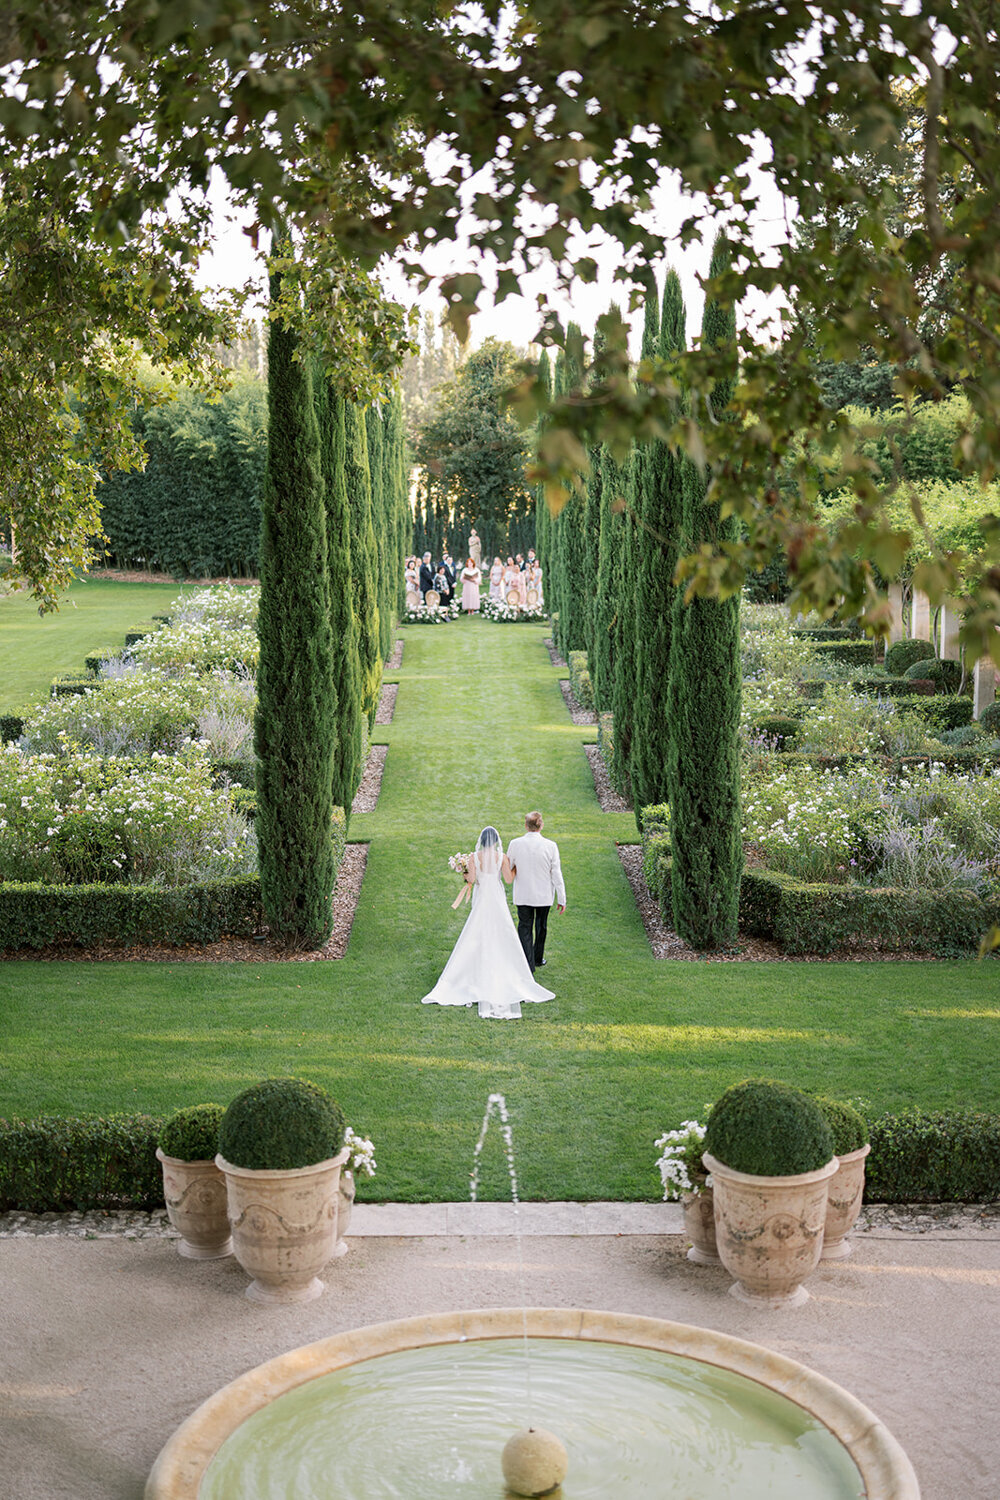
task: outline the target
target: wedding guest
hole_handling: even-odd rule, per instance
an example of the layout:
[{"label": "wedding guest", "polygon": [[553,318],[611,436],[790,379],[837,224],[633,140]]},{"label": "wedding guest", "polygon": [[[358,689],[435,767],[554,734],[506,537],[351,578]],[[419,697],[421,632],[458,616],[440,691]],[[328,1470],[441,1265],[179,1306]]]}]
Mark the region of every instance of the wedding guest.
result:
[{"label": "wedding guest", "polygon": [[495,555],[489,576],[489,599],[502,599],[503,565],[499,556]]},{"label": "wedding guest", "polygon": [[480,591],[481,573],[471,553],[461,574],[462,584],[462,609],[468,614],[478,611],[480,606]]},{"label": "wedding guest", "polygon": [[450,605],[454,595],[457,572],[455,564],[449,552],[445,550],[442,560],[441,567],[448,581],[447,598],[442,600]]},{"label": "wedding guest", "polygon": [[416,592],[419,588],[419,574],[417,566],[416,558],[411,556],[407,559],[404,576],[405,584],[405,588],[407,592]]},{"label": "wedding guest", "polygon": [[431,555],[429,551],[424,553],[419,572],[419,589],[425,601],[427,591],[434,587],[434,571],[431,564]]},{"label": "wedding guest", "polygon": [[516,566],[514,573],[513,586],[517,592],[518,596],[518,607],[523,610],[527,604],[527,576],[523,568]]}]

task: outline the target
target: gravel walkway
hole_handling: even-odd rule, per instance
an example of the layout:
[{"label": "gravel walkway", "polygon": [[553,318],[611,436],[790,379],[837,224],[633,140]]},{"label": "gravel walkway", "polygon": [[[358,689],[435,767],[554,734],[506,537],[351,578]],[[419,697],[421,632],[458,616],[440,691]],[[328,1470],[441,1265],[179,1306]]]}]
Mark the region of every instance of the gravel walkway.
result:
[{"label": "gravel walkway", "polygon": [[362,778],[352,804],[352,813],[369,813],[375,810],[378,800],[388,749],[386,745],[375,744],[371,746]]},{"label": "gravel walkway", "polygon": [[386,670],[399,670],[402,664],[404,647],[404,643],[402,639],[398,639],[395,643],[391,656],[386,662],[385,666]]},{"label": "gravel walkway", "polygon": [[568,668],[568,663],[556,649],[552,637],[545,638],[543,643],[548,651],[552,665],[563,668]]},{"label": "gravel walkway", "polygon": [[575,725],[590,726],[597,724],[597,717],[596,713],[583,707],[573,693],[569,680],[561,679],[559,685],[572,721]]},{"label": "gravel walkway", "polygon": [[374,721],[376,725],[389,725],[392,721],[399,688],[399,683],[386,683],[381,688],[379,704]]},{"label": "gravel walkway", "polygon": [[613,787],[599,746],[587,743],[584,748],[593,776],[596,793],[602,812],[617,813],[632,811],[631,804]]}]

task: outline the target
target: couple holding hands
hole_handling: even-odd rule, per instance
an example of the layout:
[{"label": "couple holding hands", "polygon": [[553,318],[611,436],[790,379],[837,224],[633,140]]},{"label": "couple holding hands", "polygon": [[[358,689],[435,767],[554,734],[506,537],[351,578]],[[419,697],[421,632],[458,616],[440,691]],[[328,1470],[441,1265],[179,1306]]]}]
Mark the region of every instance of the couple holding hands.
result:
[{"label": "couple holding hands", "polygon": [[[476,1003],[480,1018],[519,1019],[523,1002],[538,1002],[555,998],[553,993],[534,981],[535,968],[545,966],[544,950],[549,912],[554,900],[560,913],[565,912],[566,896],[558,849],[553,841],[542,836],[543,816],[537,811],[526,815],[524,836],[513,839],[505,855],[498,831],[490,825],[482,829],[474,853],[469,856],[465,878],[473,896],[470,913],[438,982],[422,1003],[470,1006]],[[519,922],[515,929],[502,883],[511,884]]]}]

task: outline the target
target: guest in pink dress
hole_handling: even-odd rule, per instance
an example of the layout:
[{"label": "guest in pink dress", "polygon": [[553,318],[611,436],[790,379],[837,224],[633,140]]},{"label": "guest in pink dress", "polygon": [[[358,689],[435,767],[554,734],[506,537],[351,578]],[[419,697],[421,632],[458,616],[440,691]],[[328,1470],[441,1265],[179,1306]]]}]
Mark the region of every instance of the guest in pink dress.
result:
[{"label": "guest in pink dress", "polygon": [[462,608],[467,614],[478,611],[480,606],[480,590],[481,574],[472,556],[468,556],[466,565],[461,574],[462,586]]},{"label": "guest in pink dress", "polygon": [[515,566],[513,581],[513,586],[517,590],[519,602],[517,607],[524,609],[527,604],[527,578],[523,568]]},{"label": "guest in pink dress", "polygon": [[489,595],[490,599],[502,599],[503,566],[500,558],[495,556],[489,577],[490,582]]}]

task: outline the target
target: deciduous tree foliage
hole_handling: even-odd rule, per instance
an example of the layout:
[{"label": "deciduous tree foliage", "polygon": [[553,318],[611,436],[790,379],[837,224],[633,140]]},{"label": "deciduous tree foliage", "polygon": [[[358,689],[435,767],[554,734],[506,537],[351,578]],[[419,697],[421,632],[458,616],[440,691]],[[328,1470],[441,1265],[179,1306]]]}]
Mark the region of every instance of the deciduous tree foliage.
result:
[{"label": "deciduous tree foliage", "polygon": [[[527,445],[526,436],[503,398],[513,383],[518,356],[512,345],[490,338],[468,356],[451,382],[441,388],[433,414],[420,431],[416,452],[417,460],[432,478],[436,496],[444,501],[449,520],[449,540],[465,551],[469,529],[474,523],[481,540],[484,560],[501,551],[506,555],[510,522],[526,513],[532,503],[525,476]],[[444,518],[439,517],[429,547],[437,560],[443,540]]]},{"label": "deciduous tree foliage", "polygon": [[[269,339],[269,431],[260,560],[258,705],[255,722],[257,810],[256,817],[263,907],[272,936],[291,946],[319,946],[331,932],[335,867],[331,829],[333,765],[337,709],[330,625],[324,490],[320,469],[319,439],[308,363],[295,358],[298,337],[279,317],[272,322]],[[275,302],[281,295],[276,276],[271,283]]]},{"label": "deciduous tree foliage", "polygon": [[[738,593],[727,598],[695,597],[688,602],[676,590],[672,628],[668,703],[673,915],[676,930],[691,946],[701,950],[721,948],[736,940],[742,857],[738,728],[741,693]],[[737,526],[734,517],[724,521],[707,497],[711,475],[687,464],[684,489],[682,545],[692,552],[705,544],[718,548],[732,540]],[[703,314],[702,345],[722,352],[736,342],[735,308],[709,298]],[[720,380],[711,393],[712,415],[725,429],[731,425],[732,381]],[[717,285],[725,275],[731,250],[720,236],[713,251],[711,275]]]},{"label": "deciduous tree foliage", "polygon": [[[305,1],[247,7],[243,0],[80,0],[71,13],[47,0],[16,0],[0,18],[0,54],[10,86],[0,104],[0,171],[23,165],[42,175],[40,202],[60,184],[86,217],[86,233],[120,245],[182,183],[190,203],[217,167],[270,225],[286,214],[308,234],[310,281],[318,290],[305,311],[343,386],[367,401],[369,384],[393,364],[406,337],[365,277],[383,255],[400,252],[426,281],[420,257],[429,244],[469,241],[441,286],[461,332],[483,288],[479,257],[490,254],[501,298],[519,291],[519,268],[548,260],[564,282],[596,272],[587,240],[596,228],[619,242],[622,268],[648,266],[659,252],[661,231],[645,210],[665,169],[695,198],[677,232],[686,244],[725,206],[736,257],[721,291],[732,304],[776,294],[793,310],[780,330],[744,325],[727,367],[715,351],[696,349],[626,392],[617,355],[602,360],[605,399],[557,405],[538,466],[556,503],[585,469],[587,448],[606,440],[615,448],[659,422],[666,437],[712,467],[711,501],[735,508],[747,530],[728,552],[709,550],[684,566],[701,594],[735,591],[747,570],[785,553],[795,604],[862,610],[873,629],[886,625],[872,567],[889,576],[911,540],[884,520],[879,492],[864,464],[844,465],[861,509],[833,529],[820,525],[805,467],[797,490],[775,502],[774,472],[801,436],[849,435],[850,418],[831,413],[816,375],[816,359],[853,360],[862,348],[895,369],[902,388],[933,395],[964,379],[980,426],[962,445],[963,477],[990,476],[1000,459],[1000,240],[995,227],[996,182],[1000,176],[1000,37],[983,0],[928,0],[918,7],[854,0],[849,4],[762,7],[757,0],[587,8],[562,0],[520,0],[471,12],[437,0],[373,0],[362,9]],[[821,223],[848,204],[857,216],[845,254],[829,239],[757,249],[753,217],[762,155],[793,219]],[[897,196],[855,170],[858,155],[907,139],[917,106],[920,190],[900,234]],[[973,571],[966,640],[1000,650],[1000,577],[995,526],[990,551]],[[38,569],[47,545],[60,557],[74,512],[66,492],[39,506]],[[704,414],[712,384],[734,374],[740,357],[733,432],[721,435]],[[965,559],[939,555],[925,564],[919,582],[936,595],[954,589]],[[931,329],[924,295],[948,257],[947,295]],[[53,287],[54,326],[74,301],[68,279]],[[542,309],[540,341],[563,342],[555,311]],[[692,392],[692,410],[674,421],[675,386]],[[541,397],[536,383],[524,396],[533,409]],[[59,342],[48,335],[40,368]]]}]

